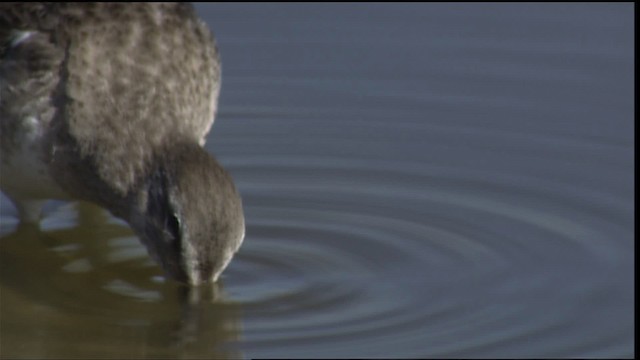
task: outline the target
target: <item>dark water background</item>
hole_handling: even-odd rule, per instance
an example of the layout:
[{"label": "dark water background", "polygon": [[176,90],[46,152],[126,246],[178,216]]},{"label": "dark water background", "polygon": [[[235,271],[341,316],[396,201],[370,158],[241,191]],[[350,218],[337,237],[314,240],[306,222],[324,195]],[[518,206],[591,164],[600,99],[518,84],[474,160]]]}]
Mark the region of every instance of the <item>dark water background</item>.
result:
[{"label": "dark water background", "polygon": [[246,242],[218,285],[187,292],[163,279],[127,226],[98,209],[82,204],[53,202],[40,229],[18,228],[15,209],[2,197],[0,269],[0,354],[5,358],[30,357],[175,357],[632,357],[634,353],[634,34],[633,4],[536,4],[232,4],[195,6],[216,33],[224,64],[220,110],[207,146],[231,172],[243,196],[247,220]]}]

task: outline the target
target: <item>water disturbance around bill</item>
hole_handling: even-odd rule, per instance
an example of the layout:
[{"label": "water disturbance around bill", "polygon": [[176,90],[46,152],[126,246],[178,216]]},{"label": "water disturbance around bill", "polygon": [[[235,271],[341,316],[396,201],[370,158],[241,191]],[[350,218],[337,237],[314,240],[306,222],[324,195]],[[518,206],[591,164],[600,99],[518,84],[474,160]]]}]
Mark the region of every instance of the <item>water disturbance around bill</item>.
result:
[{"label": "water disturbance around bill", "polygon": [[87,204],[51,202],[40,230],[17,225],[15,209],[2,197],[0,256],[0,356],[5,357],[218,357],[632,357],[634,336],[633,237],[633,4],[408,4],[218,5],[200,4],[195,8],[216,33],[223,60],[223,87],[219,113],[207,146],[232,174],[243,197],[247,222],[246,242],[218,284],[188,291],[164,279],[126,224]]}]

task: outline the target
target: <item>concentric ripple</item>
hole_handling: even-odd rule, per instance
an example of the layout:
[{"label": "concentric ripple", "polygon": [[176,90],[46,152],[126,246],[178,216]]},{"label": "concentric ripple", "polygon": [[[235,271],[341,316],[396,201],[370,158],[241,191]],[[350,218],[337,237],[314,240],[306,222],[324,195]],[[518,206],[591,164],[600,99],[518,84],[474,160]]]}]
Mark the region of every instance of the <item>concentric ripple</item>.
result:
[{"label": "concentric ripple", "polygon": [[[473,354],[480,350],[511,352],[520,341],[548,341],[566,331],[589,333],[579,325],[588,322],[582,313],[605,288],[612,269],[631,260],[622,247],[610,246],[609,237],[615,227],[624,235],[625,220],[617,224],[602,219],[618,219],[626,210],[615,196],[547,180],[439,167],[413,166],[409,163],[359,162],[330,158],[280,159],[276,164],[257,157],[232,161],[233,170],[249,181],[240,184],[248,201],[245,209],[250,220],[247,241],[228,273],[230,295],[242,301],[246,312],[244,351],[273,355],[282,354],[279,345],[290,351],[316,351],[331,355],[375,355],[393,348],[405,356],[420,356],[427,347],[432,354]],[[584,339],[576,335],[574,348],[586,346]],[[323,177],[308,177],[310,169]],[[288,174],[287,179],[271,175],[279,173]],[[553,353],[553,346],[539,353]],[[605,272],[592,271],[594,266]],[[451,343],[450,339],[465,339]]]}]

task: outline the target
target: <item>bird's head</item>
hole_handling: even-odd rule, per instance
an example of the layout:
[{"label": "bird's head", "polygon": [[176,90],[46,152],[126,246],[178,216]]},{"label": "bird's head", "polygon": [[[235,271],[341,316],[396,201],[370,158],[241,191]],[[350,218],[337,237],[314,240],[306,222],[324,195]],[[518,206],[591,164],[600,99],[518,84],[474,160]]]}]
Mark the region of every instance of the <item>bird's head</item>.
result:
[{"label": "bird's head", "polygon": [[216,281],[242,243],[245,232],[244,217],[240,197],[229,175],[214,158],[199,146],[189,144],[177,146],[166,153],[172,154],[159,161],[139,191],[130,215],[130,223],[151,255],[162,267],[168,277],[193,285]]}]

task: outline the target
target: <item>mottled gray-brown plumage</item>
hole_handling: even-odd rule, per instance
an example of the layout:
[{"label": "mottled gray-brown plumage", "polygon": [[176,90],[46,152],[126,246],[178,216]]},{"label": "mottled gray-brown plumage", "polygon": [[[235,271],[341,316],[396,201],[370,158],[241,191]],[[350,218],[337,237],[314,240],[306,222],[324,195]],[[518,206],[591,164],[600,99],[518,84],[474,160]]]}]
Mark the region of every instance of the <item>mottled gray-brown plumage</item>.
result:
[{"label": "mottled gray-brown plumage", "polygon": [[49,198],[80,199],[99,204],[129,222],[144,243],[170,276],[193,284],[215,280],[238,248],[244,236],[244,221],[240,198],[228,174],[202,147],[215,115],[220,85],[220,62],[212,34],[187,4],[134,3],[0,3],[0,132],[1,165],[0,182],[3,191],[16,205],[23,221],[38,221],[41,202]]}]

